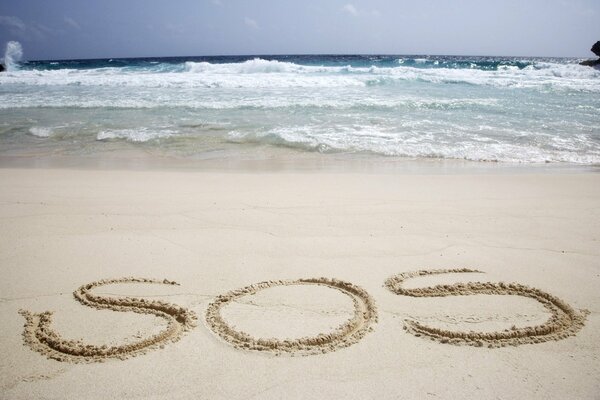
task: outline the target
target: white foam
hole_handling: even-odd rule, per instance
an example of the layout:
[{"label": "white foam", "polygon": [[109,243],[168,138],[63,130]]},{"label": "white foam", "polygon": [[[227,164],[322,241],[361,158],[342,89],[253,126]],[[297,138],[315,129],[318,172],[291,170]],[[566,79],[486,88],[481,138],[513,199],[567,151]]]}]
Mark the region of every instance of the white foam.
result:
[{"label": "white foam", "polygon": [[42,127],[34,126],[36,127],[32,127],[29,129],[29,133],[34,136],[42,138],[47,138],[51,136],[53,132],[52,128],[48,127]]},{"label": "white foam", "polygon": [[306,74],[290,73],[273,74],[269,73],[237,73],[223,71],[207,73],[187,72],[160,72],[142,71],[132,72],[120,71],[117,67],[92,70],[69,70],[65,69],[44,71],[22,71],[0,75],[0,84],[6,84],[36,86],[82,86],[115,87],[150,88],[254,88],[337,87],[365,86],[364,79],[355,76],[331,75],[323,76]]},{"label": "white foam", "polygon": [[467,131],[461,132],[459,126],[450,126],[449,135],[431,130],[431,121],[411,121],[408,130],[400,132],[396,130],[383,130],[369,125],[333,126],[325,128],[318,126],[304,126],[273,128],[267,131],[254,133],[231,132],[230,137],[236,142],[264,143],[294,147],[311,151],[328,152],[365,152],[389,156],[401,156],[415,158],[435,158],[462,159],[474,161],[494,161],[520,163],[564,162],[587,165],[600,163],[600,144],[593,142],[585,135],[577,135],[572,138],[550,138],[547,146],[536,145],[534,139],[529,143],[517,144],[489,137],[483,138]]},{"label": "white foam", "polygon": [[153,130],[146,128],[139,128],[137,129],[127,129],[105,130],[98,133],[96,137],[97,141],[102,141],[118,139],[123,139],[132,142],[147,142],[170,137],[174,135],[176,131],[168,130]]},{"label": "white foam", "polygon": [[583,91],[600,92],[600,70],[576,64],[539,63],[520,69],[515,66],[502,66],[495,70],[436,68],[417,68],[400,65],[396,67],[307,66],[286,62],[255,59],[239,63],[213,64],[205,62],[187,62],[179,71],[159,66],[148,69],[104,68],[85,70],[68,69],[50,70],[30,70],[14,71],[0,75],[0,84],[51,86],[89,86],[110,87],[173,88],[270,88],[357,87],[377,84],[386,85],[404,81],[422,81],[436,83],[463,83],[499,87],[553,88]]},{"label": "white foam", "polygon": [[262,109],[276,109],[294,107],[304,107],[342,109],[357,107],[363,109],[369,108],[388,109],[466,109],[475,107],[490,108],[498,106],[498,100],[491,98],[434,98],[407,96],[390,97],[386,96],[374,96],[366,97],[362,92],[352,93],[346,93],[344,97],[335,92],[322,92],[317,95],[308,96],[300,92],[292,92],[256,95],[250,96],[244,93],[240,95],[232,94],[224,98],[214,98],[207,94],[202,96],[197,92],[185,92],[181,91],[170,93],[163,91],[157,96],[148,96],[146,92],[122,93],[108,91],[106,92],[96,92],[91,95],[82,95],[78,92],[59,95],[54,91],[50,99],[43,96],[0,96],[0,109],[33,107],[74,108],[93,108],[102,107],[147,109],[167,106],[172,107],[183,107],[191,109],[224,110],[247,108]]},{"label": "white foam", "polygon": [[206,62],[185,62],[185,71],[193,73],[208,73],[231,74],[271,73],[292,73],[307,72],[316,69],[313,67],[307,67],[287,62],[282,62],[275,60],[265,60],[258,58],[239,63],[229,63],[213,64]]}]

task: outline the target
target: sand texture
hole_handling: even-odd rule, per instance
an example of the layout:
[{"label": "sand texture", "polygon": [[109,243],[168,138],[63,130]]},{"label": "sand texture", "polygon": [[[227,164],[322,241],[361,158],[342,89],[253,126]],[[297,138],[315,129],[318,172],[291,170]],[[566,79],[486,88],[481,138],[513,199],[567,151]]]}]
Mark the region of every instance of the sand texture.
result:
[{"label": "sand texture", "polygon": [[476,273],[481,271],[466,268],[455,269],[423,270],[398,274],[386,280],[385,285],[392,292],[401,295],[417,297],[436,297],[478,295],[511,295],[529,297],[539,302],[550,312],[551,316],[549,320],[540,325],[523,328],[513,328],[495,332],[466,332],[446,330],[428,326],[412,320],[406,320],[406,330],[416,336],[423,335],[444,343],[457,344],[465,344],[480,347],[485,345],[490,348],[526,344],[540,343],[550,340],[560,340],[576,334],[584,326],[585,318],[589,311],[585,310],[578,312],[565,302],[550,294],[528,286],[516,283],[503,283],[477,282],[459,283],[451,285],[438,285],[430,287],[411,289],[402,288],[402,284],[408,279],[420,276],[453,273]]},{"label": "sand texture", "polygon": [[171,170],[0,168],[0,399],[318,399],[598,399],[600,381],[600,173],[537,173],[509,170],[429,174],[416,169],[344,171],[274,170],[268,171]]},{"label": "sand texture", "polygon": [[24,310],[19,311],[27,319],[23,335],[26,344],[36,351],[58,361],[81,362],[101,362],[109,358],[123,359],[145,353],[151,349],[162,348],[168,342],[178,341],[183,333],[193,328],[196,324],[196,315],[191,311],[179,306],[156,300],[152,301],[130,297],[120,298],[95,295],[90,292],[95,288],[116,283],[148,283],[178,285],[175,281],[128,278],[102,280],[83,285],[74,292],[74,296],[81,304],[98,309],[107,309],[120,312],[132,312],[142,314],[152,314],[167,321],[167,328],[157,334],[139,341],[123,345],[111,346],[104,345],[100,346],[86,344],[81,341],[66,340],[51,328],[52,312],[34,313]]}]

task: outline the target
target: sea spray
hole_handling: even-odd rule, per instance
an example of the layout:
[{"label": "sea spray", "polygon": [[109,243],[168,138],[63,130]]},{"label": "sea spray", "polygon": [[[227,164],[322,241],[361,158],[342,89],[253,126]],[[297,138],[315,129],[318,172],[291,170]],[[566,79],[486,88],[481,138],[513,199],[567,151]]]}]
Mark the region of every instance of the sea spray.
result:
[{"label": "sea spray", "polygon": [[22,47],[20,43],[16,41],[10,41],[6,43],[6,48],[4,56],[4,62],[5,66],[8,71],[13,71],[18,69],[18,62],[22,60],[23,52]]}]

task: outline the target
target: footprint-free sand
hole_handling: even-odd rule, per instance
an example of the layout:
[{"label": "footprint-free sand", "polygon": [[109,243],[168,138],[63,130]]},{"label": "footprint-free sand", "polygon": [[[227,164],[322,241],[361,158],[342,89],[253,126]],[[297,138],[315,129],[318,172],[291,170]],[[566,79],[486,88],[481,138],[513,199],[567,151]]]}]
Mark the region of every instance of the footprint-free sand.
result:
[{"label": "footprint-free sand", "polygon": [[266,170],[257,171],[85,169],[0,167],[0,399],[49,399],[164,398],[179,399],[322,398],[460,398],[595,399],[600,391],[600,177],[596,172],[548,171],[500,169],[492,173],[467,169],[449,174],[412,171]]}]

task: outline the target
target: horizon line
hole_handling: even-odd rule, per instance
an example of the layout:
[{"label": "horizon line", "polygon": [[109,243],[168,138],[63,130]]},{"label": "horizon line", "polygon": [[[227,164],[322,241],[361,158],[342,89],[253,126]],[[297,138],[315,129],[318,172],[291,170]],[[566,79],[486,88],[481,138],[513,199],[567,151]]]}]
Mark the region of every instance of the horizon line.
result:
[{"label": "horizon line", "polygon": [[[205,55],[167,56],[146,56],[124,57],[101,57],[79,58],[36,59],[21,61],[21,62],[72,61],[117,60],[153,59],[160,58],[168,59],[181,58],[198,58],[205,57],[209,58],[228,57],[253,57],[258,58],[262,57],[303,56],[386,56],[391,57],[395,56],[408,57],[412,56],[423,57],[485,57],[508,58],[545,58],[568,59],[586,59],[586,57],[566,56],[551,56],[529,55],[492,55],[488,54],[484,55],[466,54],[430,54],[392,53],[254,53],[256,54],[249,53],[245,54],[227,54]],[[594,57],[588,57],[590,60]]]}]

